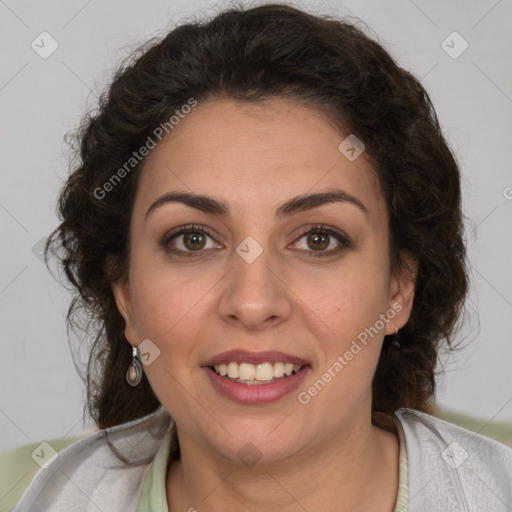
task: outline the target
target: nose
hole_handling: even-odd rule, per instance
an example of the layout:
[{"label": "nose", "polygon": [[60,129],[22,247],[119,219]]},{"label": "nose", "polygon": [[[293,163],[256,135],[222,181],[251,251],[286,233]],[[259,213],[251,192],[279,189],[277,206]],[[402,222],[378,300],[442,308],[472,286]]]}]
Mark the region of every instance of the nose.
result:
[{"label": "nose", "polygon": [[270,327],[274,327],[289,319],[293,306],[292,299],[293,295],[282,274],[279,270],[277,261],[271,261],[268,249],[264,249],[254,260],[245,257],[243,252],[234,252],[231,258],[232,267],[224,279],[224,288],[219,300],[218,313],[224,322],[253,331],[262,331]]}]

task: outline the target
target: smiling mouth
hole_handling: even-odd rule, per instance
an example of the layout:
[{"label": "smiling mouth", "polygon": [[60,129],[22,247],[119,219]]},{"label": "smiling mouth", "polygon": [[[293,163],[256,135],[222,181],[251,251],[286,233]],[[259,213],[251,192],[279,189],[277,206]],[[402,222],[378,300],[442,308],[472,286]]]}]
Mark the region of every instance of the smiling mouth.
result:
[{"label": "smiling mouth", "polygon": [[299,372],[305,365],[295,365],[291,363],[277,362],[273,363],[267,362],[258,364],[244,363],[240,363],[232,361],[232,362],[207,367],[218,375],[235,382],[248,385],[255,385],[268,384],[280,379],[284,379]]}]

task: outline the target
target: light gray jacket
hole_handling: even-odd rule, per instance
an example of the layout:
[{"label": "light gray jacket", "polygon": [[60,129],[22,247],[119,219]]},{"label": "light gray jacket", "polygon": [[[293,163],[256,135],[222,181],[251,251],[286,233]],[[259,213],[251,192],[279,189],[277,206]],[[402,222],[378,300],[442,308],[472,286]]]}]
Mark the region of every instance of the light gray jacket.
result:
[{"label": "light gray jacket", "polygon": [[[39,471],[12,512],[91,512],[100,510],[104,512],[136,512],[144,481],[164,436],[173,425],[173,421],[163,408],[141,419],[108,429],[95,432],[65,448],[48,467]],[[395,414],[403,427],[408,463],[408,508],[403,512],[512,512],[512,449],[500,443],[423,413],[402,407]],[[122,463],[111,448],[128,461],[141,464],[129,466]]]}]

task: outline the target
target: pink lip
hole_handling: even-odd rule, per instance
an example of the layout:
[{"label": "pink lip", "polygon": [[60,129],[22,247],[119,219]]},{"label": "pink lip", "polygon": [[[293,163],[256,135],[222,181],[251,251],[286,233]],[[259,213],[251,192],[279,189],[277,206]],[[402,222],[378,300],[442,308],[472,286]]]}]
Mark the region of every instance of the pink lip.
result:
[{"label": "pink lip", "polygon": [[302,366],[310,364],[309,362],[303,359],[277,351],[271,351],[249,352],[241,349],[237,349],[218,354],[202,364],[203,367],[213,366],[221,364],[226,364],[233,361],[235,362],[242,363],[260,364],[268,362],[273,364],[277,362],[289,363]]},{"label": "pink lip", "polygon": [[[296,390],[311,369],[310,365],[305,365],[299,372],[290,376],[276,379],[273,383],[250,385],[236,382],[217,374],[208,367],[213,365],[209,365],[201,368],[206,374],[213,386],[219,393],[228,398],[239,403],[251,405],[268,403],[277,401]],[[270,362],[267,358],[265,361]]]}]

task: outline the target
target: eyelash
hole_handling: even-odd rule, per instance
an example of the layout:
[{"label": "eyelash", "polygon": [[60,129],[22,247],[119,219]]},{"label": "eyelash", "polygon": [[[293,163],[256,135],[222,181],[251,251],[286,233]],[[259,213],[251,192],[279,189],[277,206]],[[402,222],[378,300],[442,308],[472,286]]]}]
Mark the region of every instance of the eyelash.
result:
[{"label": "eyelash", "polygon": [[[319,224],[300,234],[296,240],[297,241],[310,234],[326,234],[335,238],[340,244],[337,248],[326,251],[299,250],[299,252],[304,253],[305,257],[326,257],[331,256],[351,247],[351,242],[347,236],[331,229],[324,224]],[[162,246],[167,252],[181,256],[188,257],[195,257],[205,250],[191,251],[184,251],[180,249],[176,249],[169,246],[170,242],[175,238],[184,234],[201,233],[206,235],[215,241],[213,236],[208,229],[198,225],[192,224],[180,228],[176,231],[164,235],[161,241]]]}]

